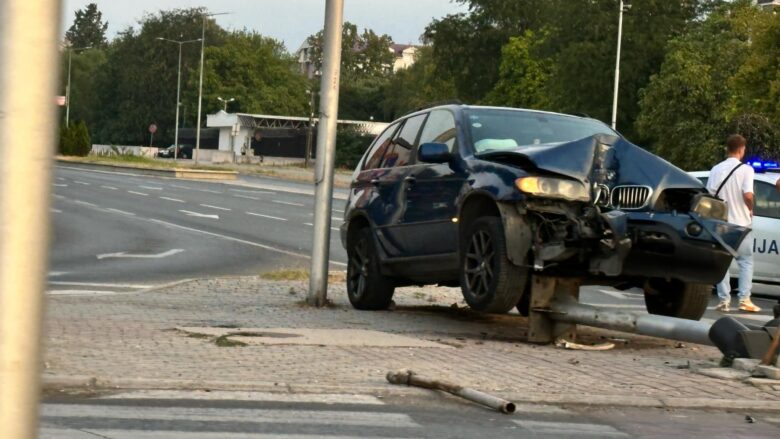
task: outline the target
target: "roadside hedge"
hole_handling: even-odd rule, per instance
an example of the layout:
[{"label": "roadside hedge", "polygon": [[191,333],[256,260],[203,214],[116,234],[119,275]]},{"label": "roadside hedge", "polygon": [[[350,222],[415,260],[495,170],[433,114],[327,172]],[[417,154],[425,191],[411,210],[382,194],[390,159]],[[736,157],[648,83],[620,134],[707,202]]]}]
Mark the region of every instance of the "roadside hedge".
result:
[{"label": "roadside hedge", "polygon": [[69,156],[87,156],[91,151],[92,146],[89,131],[84,121],[75,122],[69,126],[62,125],[60,129],[60,133],[58,150],[59,154]]},{"label": "roadside hedge", "polygon": [[355,128],[342,128],[337,131],[336,145],[336,151],[335,166],[341,168],[354,169],[360,160],[374,138],[374,136],[365,133]]}]

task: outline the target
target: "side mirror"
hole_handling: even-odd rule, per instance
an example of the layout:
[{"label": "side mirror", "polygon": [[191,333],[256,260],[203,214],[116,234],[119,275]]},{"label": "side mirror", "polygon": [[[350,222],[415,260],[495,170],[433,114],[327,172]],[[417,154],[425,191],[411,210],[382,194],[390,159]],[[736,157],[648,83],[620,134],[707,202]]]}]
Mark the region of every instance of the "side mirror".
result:
[{"label": "side mirror", "polygon": [[452,157],[448,145],[441,143],[423,143],[418,150],[418,159],[420,162],[431,163],[446,163],[450,161]]}]

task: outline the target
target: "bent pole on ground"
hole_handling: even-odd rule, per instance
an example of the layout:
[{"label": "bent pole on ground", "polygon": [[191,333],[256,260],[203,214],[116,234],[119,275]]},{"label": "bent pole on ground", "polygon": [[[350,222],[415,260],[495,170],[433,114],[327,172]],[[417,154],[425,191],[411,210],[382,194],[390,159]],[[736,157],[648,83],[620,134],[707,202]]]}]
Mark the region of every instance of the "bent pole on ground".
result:
[{"label": "bent pole on ground", "polygon": [[315,173],[315,191],[314,232],[309,289],[306,302],[314,306],[324,306],[327,300],[327,280],[331,223],[332,201],[339,94],[343,8],[343,0],[327,0],[324,32],[323,67],[321,83],[321,96],[319,110],[320,115],[318,128]]},{"label": "bent pole on ground", "polygon": [[388,372],[386,378],[390,384],[412,386],[435,390],[443,391],[501,412],[507,414],[514,413],[516,408],[514,403],[474,389],[460,386],[456,384],[445,381],[426,378],[420,376],[410,370],[400,370],[395,372]]},{"label": "bent pole on ground", "polygon": [[[57,119],[57,108],[53,102],[59,77],[58,45],[61,5],[59,0],[5,0],[0,3],[0,106],[2,114],[0,122],[0,438],[29,439],[37,437],[38,400],[40,392],[41,341],[45,281],[49,231],[51,174]],[[24,136],[24,150],[19,150],[20,134]]]}]

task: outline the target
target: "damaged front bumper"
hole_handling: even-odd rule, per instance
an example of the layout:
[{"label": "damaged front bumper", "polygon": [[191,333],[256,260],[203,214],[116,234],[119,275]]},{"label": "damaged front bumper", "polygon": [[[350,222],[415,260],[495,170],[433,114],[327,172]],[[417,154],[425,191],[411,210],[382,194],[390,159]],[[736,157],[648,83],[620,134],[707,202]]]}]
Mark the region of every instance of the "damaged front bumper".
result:
[{"label": "damaged front bumper", "polygon": [[590,274],[613,276],[676,279],[686,282],[713,284],[723,279],[737,248],[750,230],[746,228],[715,219],[703,218],[694,213],[623,212],[613,211],[600,215],[604,219],[606,239],[601,240],[598,252],[590,261]]}]

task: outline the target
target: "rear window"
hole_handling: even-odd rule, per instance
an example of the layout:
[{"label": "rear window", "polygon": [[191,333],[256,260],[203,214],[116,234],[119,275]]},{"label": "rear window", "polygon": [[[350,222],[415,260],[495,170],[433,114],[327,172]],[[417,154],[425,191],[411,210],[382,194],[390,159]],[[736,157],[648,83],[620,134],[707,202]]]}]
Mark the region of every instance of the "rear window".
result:
[{"label": "rear window", "polygon": [[392,137],[398,127],[398,124],[394,124],[390,126],[383,132],[379,135],[372,145],[367,156],[363,169],[373,169],[379,167],[385,154],[390,146],[392,145],[391,140]]},{"label": "rear window", "polygon": [[386,168],[391,167],[406,166],[411,162],[412,152],[416,146],[416,141],[421,127],[427,115],[423,114],[409,118],[405,122],[399,133],[392,142],[393,148],[385,156],[385,160],[382,166]]}]

